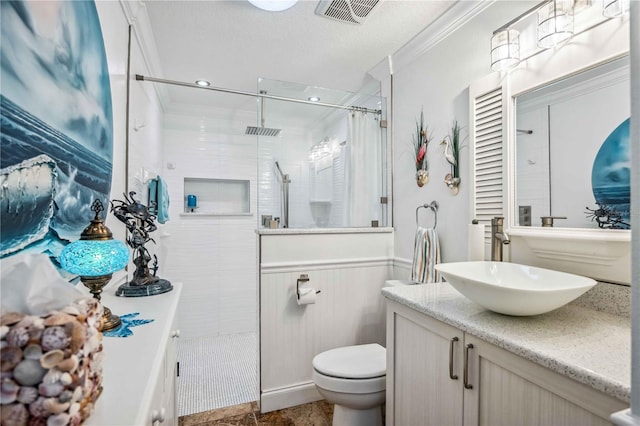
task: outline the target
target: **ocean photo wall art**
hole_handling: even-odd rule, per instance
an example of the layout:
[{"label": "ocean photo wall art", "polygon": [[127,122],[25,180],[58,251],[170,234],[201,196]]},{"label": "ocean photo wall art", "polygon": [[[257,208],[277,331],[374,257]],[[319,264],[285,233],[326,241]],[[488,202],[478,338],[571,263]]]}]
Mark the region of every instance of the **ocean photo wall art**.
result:
[{"label": "ocean photo wall art", "polygon": [[603,142],[594,160],[592,171],[591,185],[597,208],[593,210],[595,214],[593,218],[600,228],[615,229],[630,229],[630,174],[631,170],[630,153],[630,117],[615,128]]},{"label": "ocean photo wall art", "polygon": [[111,183],[113,155],[113,117],[111,92],[106,54],[97,10],[94,1],[2,1],[0,34],[1,62],[0,113],[1,139],[0,162],[0,207],[0,257],[7,257],[23,251],[46,253],[55,261],[65,244],[78,238],[93,216],[90,207],[95,198],[108,205]]}]

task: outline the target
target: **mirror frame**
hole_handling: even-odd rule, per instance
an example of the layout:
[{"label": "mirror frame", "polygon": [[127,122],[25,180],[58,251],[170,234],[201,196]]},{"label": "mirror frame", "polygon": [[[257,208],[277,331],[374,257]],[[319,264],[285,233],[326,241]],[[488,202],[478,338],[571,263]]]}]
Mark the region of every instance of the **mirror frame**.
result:
[{"label": "mirror frame", "polygon": [[602,281],[631,284],[631,230],[610,230],[575,228],[548,228],[517,226],[517,221],[515,181],[516,183],[515,156],[516,131],[515,126],[515,100],[517,96],[553,82],[630,54],[629,18],[608,21],[597,27],[576,36],[559,50],[548,49],[526,60],[503,79],[503,86],[507,121],[503,163],[506,168],[506,188],[503,204],[507,225],[507,231],[512,237],[510,260],[517,263],[522,263],[589,276]]}]

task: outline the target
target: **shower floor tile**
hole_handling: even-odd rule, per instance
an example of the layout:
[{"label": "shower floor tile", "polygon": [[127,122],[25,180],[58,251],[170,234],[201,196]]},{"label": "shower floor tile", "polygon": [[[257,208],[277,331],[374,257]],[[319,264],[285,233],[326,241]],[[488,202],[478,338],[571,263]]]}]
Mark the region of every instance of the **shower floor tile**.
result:
[{"label": "shower floor tile", "polygon": [[177,380],[177,403],[179,416],[185,416],[196,413],[206,412],[224,407],[229,407],[249,403],[258,399],[257,369],[257,341],[255,333],[240,333],[238,334],[226,335],[195,339],[181,340],[178,349],[178,360],[180,364],[180,375]]}]

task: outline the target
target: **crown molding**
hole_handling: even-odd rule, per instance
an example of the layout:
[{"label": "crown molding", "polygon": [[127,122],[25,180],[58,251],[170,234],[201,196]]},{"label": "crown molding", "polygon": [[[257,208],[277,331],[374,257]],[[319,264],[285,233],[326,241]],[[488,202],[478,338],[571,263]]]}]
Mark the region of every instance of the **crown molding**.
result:
[{"label": "crown molding", "polygon": [[[145,3],[143,0],[119,0],[122,9],[127,21],[133,28],[133,34],[142,55],[142,60],[146,68],[146,73],[139,70],[132,70],[132,74],[137,74],[150,75],[162,79],[164,75],[159,57],[156,41],[152,30]],[[162,110],[166,112],[169,102],[169,98],[168,91],[162,85],[154,84],[153,86]]]},{"label": "crown molding", "polygon": [[497,0],[473,1],[467,1],[459,0],[443,14],[430,24],[416,36],[399,49],[392,55],[383,59],[367,73],[381,81],[406,66],[424,54],[493,4]]}]

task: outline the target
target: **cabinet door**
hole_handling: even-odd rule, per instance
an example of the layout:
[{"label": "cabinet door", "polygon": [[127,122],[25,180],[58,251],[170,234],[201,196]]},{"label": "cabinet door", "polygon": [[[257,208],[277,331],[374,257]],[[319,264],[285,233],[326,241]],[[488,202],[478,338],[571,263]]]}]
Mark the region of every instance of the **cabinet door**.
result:
[{"label": "cabinet door", "polygon": [[626,404],[611,397],[541,366],[472,336],[465,335],[465,346],[470,344],[474,346],[469,351],[469,385],[473,387],[464,391],[464,425],[557,425],[609,425],[609,415],[616,410],[625,408]]},{"label": "cabinet door", "polygon": [[[461,349],[463,342],[463,334],[457,329],[392,302],[388,302],[387,343],[387,425],[422,425],[462,425],[462,376]],[[450,376],[450,358],[452,362],[451,370],[454,380]]]}]

